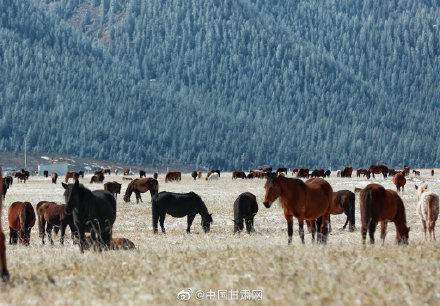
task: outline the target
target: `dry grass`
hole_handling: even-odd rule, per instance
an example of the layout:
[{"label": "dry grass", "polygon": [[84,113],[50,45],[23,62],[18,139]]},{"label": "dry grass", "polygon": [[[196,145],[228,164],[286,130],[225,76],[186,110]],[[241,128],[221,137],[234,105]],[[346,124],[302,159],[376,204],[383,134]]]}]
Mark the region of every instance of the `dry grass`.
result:
[{"label": "dry grass", "polygon": [[[91,252],[81,255],[68,238],[66,246],[60,248],[57,236],[55,247],[41,245],[37,227],[33,229],[30,247],[7,246],[8,263],[12,281],[0,286],[2,303],[24,304],[144,304],[149,301],[158,304],[171,304],[177,301],[176,295],[180,290],[190,287],[196,290],[220,290],[263,289],[263,303],[268,304],[416,304],[440,304],[440,252],[438,243],[425,243],[416,211],[416,198],[414,182],[426,181],[432,190],[439,192],[440,178],[428,176],[428,171],[422,171],[422,178],[407,178],[407,190],[402,193],[410,228],[410,244],[406,248],[394,244],[394,226],[390,224],[385,246],[379,245],[362,247],[359,229],[359,201],[357,196],[356,233],[340,231],[346,216],[333,216],[332,221],[333,230],[325,247],[311,244],[310,234],[306,236],[306,244],[302,246],[295,228],[293,246],[287,246],[287,235],[285,219],[278,204],[267,210],[261,205],[255,220],[256,234],[250,236],[246,234],[232,235],[232,208],[234,200],[241,192],[248,191],[255,193],[260,204],[264,195],[263,180],[232,181],[230,174],[223,173],[219,181],[209,182],[203,180],[193,181],[189,174],[183,176],[182,182],[164,184],[163,175],[159,178],[160,190],[179,192],[193,191],[201,195],[215,220],[210,234],[204,234],[200,226],[200,217],[196,216],[191,235],[186,235],[186,218],[177,219],[167,216],[165,223],[167,234],[152,235],[150,194],[143,194],[144,204],[124,203],[121,195],[118,199],[118,212],[113,236],[130,238],[138,246],[136,251],[110,251],[99,254]],[[54,185],[47,179],[33,177],[27,184],[14,183],[8,193],[2,217],[3,229],[7,229],[7,210],[11,202],[27,200],[34,205],[41,200],[63,201],[61,184]],[[335,190],[366,186],[367,179],[340,179],[333,177],[328,179]],[[376,178],[372,180],[392,189],[391,179]],[[123,182],[123,192],[128,183],[118,177],[106,177],[106,181],[115,179]],[[102,185],[89,185],[87,177],[83,182],[91,189],[102,188]]]}]

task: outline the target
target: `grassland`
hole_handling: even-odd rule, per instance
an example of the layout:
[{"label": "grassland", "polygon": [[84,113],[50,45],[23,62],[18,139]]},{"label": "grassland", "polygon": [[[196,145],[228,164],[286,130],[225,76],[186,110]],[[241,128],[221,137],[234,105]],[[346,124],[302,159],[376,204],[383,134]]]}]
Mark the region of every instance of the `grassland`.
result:
[{"label": "grassland", "polygon": [[[80,254],[77,246],[73,246],[69,238],[64,248],[60,246],[57,237],[55,246],[41,245],[37,226],[32,230],[31,247],[7,246],[8,264],[11,275],[10,283],[0,285],[0,304],[43,304],[66,305],[112,304],[131,305],[186,303],[177,301],[177,292],[187,288],[205,291],[255,289],[263,289],[263,301],[241,301],[246,303],[281,304],[287,305],[394,304],[405,305],[440,304],[440,250],[438,242],[425,242],[421,230],[421,224],[416,213],[416,198],[414,183],[427,182],[431,190],[440,192],[440,176],[431,177],[425,169],[420,177],[409,176],[406,190],[401,194],[406,207],[408,222],[411,229],[409,246],[396,246],[394,226],[390,224],[385,246],[379,244],[362,248],[359,227],[359,197],[356,198],[356,232],[340,231],[346,216],[332,216],[332,230],[326,246],[312,245],[310,234],[306,234],[306,245],[301,245],[295,226],[293,245],[287,246],[286,223],[280,206],[275,203],[272,208],[267,209],[260,205],[255,221],[256,234],[232,235],[232,208],[235,198],[243,191],[253,192],[261,205],[264,194],[264,180],[232,180],[230,173],[223,173],[219,181],[193,180],[189,174],[184,175],[181,182],[164,184],[163,175],[159,177],[160,190],[179,192],[193,191],[201,195],[213,216],[214,222],[210,233],[204,234],[200,225],[200,215],[195,218],[190,236],[186,234],[186,218],[177,219],[167,216],[165,223],[167,234],[152,234],[150,194],[143,194],[143,203],[135,204],[133,194],[131,203],[125,203],[118,196],[118,209],[113,236],[129,238],[137,245],[135,251],[111,251],[100,253],[89,252]],[[49,179],[33,177],[25,184],[14,183],[7,195],[2,216],[3,228],[7,231],[7,209],[13,201],[29,201],[35,206],[39,200],[63,201],[61,184],[53,185]],[[329,180],[334,190],[351,189],[364,186],[369,182],[362,178],[342,179],[332,176]],[[227,301],[197,299],[193,295],[190,303],[205,304],[209,302],[231,303]],[[391,188],[395,188],[390,179],[377,178],[370,180]],[[101,189],[103,185],[89,185],[87,176],[82,182],[91,189]],[[105,179],[123,182],[123,192],[128,184],[119,177],[112,176]]]}]

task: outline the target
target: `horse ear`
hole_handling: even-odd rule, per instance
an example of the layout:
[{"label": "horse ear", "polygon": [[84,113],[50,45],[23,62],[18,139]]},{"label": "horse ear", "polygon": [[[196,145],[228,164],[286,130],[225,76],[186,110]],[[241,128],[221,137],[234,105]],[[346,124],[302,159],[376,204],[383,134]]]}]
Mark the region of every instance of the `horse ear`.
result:
[{"label": "horse ear", "polygon": [[68,188],[68,185],[64,183],[62,183],[63,188],[66,189]]}]

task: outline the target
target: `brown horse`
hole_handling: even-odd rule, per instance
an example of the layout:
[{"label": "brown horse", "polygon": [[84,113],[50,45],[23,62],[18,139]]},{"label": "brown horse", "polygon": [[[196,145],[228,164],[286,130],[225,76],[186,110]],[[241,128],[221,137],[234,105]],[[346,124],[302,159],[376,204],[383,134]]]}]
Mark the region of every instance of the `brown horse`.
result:
[{"label": "brown horse", "polygon": [[117,198],[117,194],[120,194],[122,184],[118,183],[115,181],[111,182],[108,182],[104,184],[104,190],[106,190],[110,192],[115,198],[116,200]]},{"label": "brown horse", "polygon": [[304,243],[304,220],[311,220],[312,239],[314,240],[315,234],[315,220],[322,216],[322,223],[320,231],[318,235],[318,242],[325,243],[328,232],[327,225],[329,219],[333,198],[333,192],[332,188],[328,182],[321,178],[310,179],[304,183],[302,180],[277,176],[279,177],[269,177],[266,182],[265,187],[265,195],[263,203],[267,209],[280,196],[288,228],[288,244],[291,244],[293,232],[293,217],[297,217],[299,224],[299,233],[302,243]]},{"label": "brown horse", "polygon": [[296,173],[298,172],[298,168],[293,168],[292,172],[292,176]]},{"label": "brown horse", "polygon": [[414,170],[413,168],[413,172],[415,176],[420,176],[420,171]]},{"label": "brown horse", "polygon": [[102,169],[101,172],[102,174],[106,174],[110,175],[111,171],[111,169],[107,169],[109,168],[105,169]]},{"label": "brown horse", "polygon": [[202,176],[202,172],[201,171],[197,171],[197,177],[199,180]]},{"label": "brown horse", "polygon": [[78,179],[79,178],[79,174],[76,172],[72,171],[68,171],[67,173],[66,171],[65,178],[65,183],[69,183],[68,182],[70,178],[74,180],[74,181]]},{"label": "brown horse", "polygon": [[393,183],[396,185],[397,191],[401,192],[400,191],[400,190],[404,191],[404,187],[406,183],[405,174],[403,171],[402,172],[395,174],[393,178]]},{"label": "brown horse", "polygon": [[177,171],[170,171],[166,173],[165,180],[166,183],[170,181],[181,181],[181,172]]},{"label": "brown horse", "polygon": [[296,176],[299,178],[308,178],[309,176],[309,169],[307,168],[300,168],[298,171]]},{"label": "brown horse", "polygon": [[[158,174],[156,171],[153,175],[153,178],[157,180],[158,178]],[[199,178],[200,178],[200,177],[199,176]]]},{"label": "brown horse", "polygon": [[104,174],[100,173],[99,174],[95,174],[91,177],[90,184],[95,183],[101,183],[103,182],[105,177],[104,178]]},{"label": "brown horse", "polygon": [[51,177],[52,183],[56,184],[58,176],[59,175],[55,172],[54,171],[51,175]]},{"label": "brown horse", "polygon": [[404,165],[403,170],[403,172],[406,174],[404,175],[409,175],[410,173],[410,167],[406,165]]},{"label": "brown horse", "polygon": [[25,183],[27,179],[27,177],[25,173],[19,172],[15,172],[14,175],[15,179],[16,177],[18,182],[22,182]]},{"label": "brown horse", "polygon": [[136,197],[136,203],[142,202],[141,196],[140,194],[145,192],[150,191],[151,197],[158,193],[159,187],[158,182],[156,179],[152,178],[144,178],[140,179],[136,179],[129,183],[126,190],[124,197],[124,201],[126,202],[130,202],[130,197],[133,192],[135,193]]},{"label": "brown horse", "polygon": [[246,177],[246,176],[245,172],[241,171],[233,171],[232,174],[232,179],[236,179],[238,178],[245,179]]},{"label": "brown horse", "polygon": [[[1,273],[1,277],[3,281],[8,281],[9,279],[9,273],[7,268],[6,251],[5,241],[5,237],[1,224],[1,216],[3,200],[1,196],[0,197],[0,255]],[[1,166],[0,168],[0,194],[3,194],[3,189],[5,185],[3,179]]]},{"label": "brown horse", "polygon": [[373,175],[373,178],[375,178],[375,174],[380,174],[382,173],[384,178],[386,178],[388,174],[388,167],[387,167],[384,165],[371,165],[368,171],[369,172]]},{"label": "brown horse", "polygon": [[37,204],[36,210],[37,210],[39,230],[39,234],[42,240],[42,244],[45,244],[45,231],[49,238],[49,240],[52,245],[54,244],[52,237],[52,228],[55,228],[55,233],[56,235],[61,228],[60,243],[62,246],[64,242],[65,231],[68,224],[71,231],[72,238],[73,240],[73,233],[75,230],[73,223],[72,215],[66,215],[65,210],[66,204],[59,205],[53,202],[42,201]]},{"label": "brown horse", "polygon": [[362,174],[364,177],[367,176],[367,179],[370,179],[370,174],[367,169],[362,168],[358,168],[356,172],[357,177],[360,177]]},{"label": "brown horse", "polygon": [[36,219],[35,212],[33,208],[31,203],[27,202],[13,202],[8,211],[8,217],[10,232],[10,244],[16,244],[20,237],[20,242],[25,245],[29,245],[31,229],[35,224]]},{"label": "brown horse", "polygon": [[262,167],[257,170],[259,170],[265,172],[272,172],[272,167],[268,166],[264,166],[266,167]]},{"label": "brown horse", "polygon": [[347,217],[346,221],[343,227],[344,230],[349,223],[349,231],[352,232],[355,230],[355,194],[348,190],[340,190],[333,193],[333,201],[332,206],[330,210],[330,215],[335,215],[344,213]]},{"label": "brown horse", "polygon": [[360,207],[362,227],[361,231],[363,244],[365,244],[367,230],[369,231],[370,241],[374,245],[374,235],[378,221],[381,223],[381,234],[382,244],[384,244],[386,234],[386,230],[388,221],[394,222],[396,229],[396,240],[398,244],[408,244],[409,230],[411,229],[407,227],[405,208],[401,199],[397,192],[386,188],[378,184],[369,184],[360,192]]},{"label": "brown horse", "polygon": [[430,174],[431,172],[431,176],[434,176],[434,169],[431,169]]},{"label": "brown horse", "polygon": [[125,169],[123,173],[125,175],[130,175],[130,169]]},{"label": "brown horse", "polygon": [[352,176],[353,168],[351,166],[347,166],[341,173],[341,177],[347,177],[351,178]]},{"label": "brown horse", "polygon": [[258,178],[263,179],[261,178],[266,178],[265,175],[265,173],[260,171],[255,171],[251,170],[250,172],[253,176],[254,178]]},{"label": "brown horse", "polygon": [[118,169],[115,169],[114,171],[115,175],[118,175]]},{"label": "brown horse", "polygon": [[112,238],[110,242],[110,250],[127,250],[136,249],[136,248],[133,242],[126,238]]}]

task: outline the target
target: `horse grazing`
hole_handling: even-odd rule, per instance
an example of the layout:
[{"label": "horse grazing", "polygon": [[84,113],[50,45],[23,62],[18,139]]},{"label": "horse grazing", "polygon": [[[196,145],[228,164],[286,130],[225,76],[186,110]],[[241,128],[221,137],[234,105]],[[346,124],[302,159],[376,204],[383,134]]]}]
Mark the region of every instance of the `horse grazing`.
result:
[{"label": "horse grazing", "polygon": [[407,244],[408,242],[410,228],[407,227],[405,208],[401,199],[397,192],[386,188],[378,184],[369,184],[360,192],[360,207],[362,227],[361,229],[363,244],[365,244],[367,229],[369,232],[370,240],[371,244],[374,244],[374,235],[378,221],[381,223],[381,234],[382,244],[384,244],[386,234],[386,230],[388,221],[394,222],[396,229],[396,240],[398,244]]},{"label": "horse grazing", "polygon": [[115,198],[116,200],[117,198],[117,194],[120,194],[122,184],[120,184],[115,181],[111,182],[108,182],[104,184],[104,190],[106,190],[110,192]]},{"label": "horse grazing", "polygon": [[15,179],[16,177],[18,182],[21,182],[25,183],[27,179],[26,174],[25,174],[21,172],[15,172],[14,175]]},{"label": "horse grazing", "polygon": [[299,178],[308,178],[309,176],[309,169],[307,168],[300,168],[298,171],[296,176]]},{"label": "horse grazing", "polygon": [[116,216],[116,200],[110,192],[103,190],[99,190],[91,191],[85,187],[76,180],[74,184],[61,184],[65,190],[64,195],[66,203],[65,211],[68,216],[72,213],[75,229],[79,237],[80,251],[84,253],[84,247],[86,243],[85,236],[85,232],[91,232],[91,242],[100,250],[103,248],[109,248],[112,236],[112,229]]},{"label": "horse grazing", "polygon": [[95,183],[101,183],[103,182],[105,177],[104,176],[102,173],[98,173],[100,174],[95,174],[91,177],[90,184]]},{"label": "horse grazing", "polygon": [[17,244],[19,237],[21,243],[27,246],[30,242],[30,236],[32,227],[35,225],[36,218],[34,209],[31,203],[27,202],[13,202],[8,211],[8,217],[10,233],[10,237],[9,244]]},{"label": "horse grazing", "polygon": [[314,240],[315,234],[315,220],[322,216],[322,223],[318,237],[318,242],[325,243],[328,234],[327,223],[329,219],[333,198],[333,192],[332,188],[328,182],[321,178],[316,178],[308,180],[304,183],[302,180],[277,176],[268,178],[265,185],[265,195],[263,204],[268,209],[276,199],[280,197],[288,227],[288,244],[291,244],[293,233],[293,217],[297,217],[299,224],[299,233],[302,243],[304,243],[304,220],[311,220],[312,239]]},{"label": "horse grazing", "polygon": [[212,214],[209,214],[206,206],[200,196],[193,192],[185,193],[174,193],[163,191],[152,197],[152,209],[153,229],[154,233],[158,233],[158,220],[159,222],[163,233],[165,233],[164,222],[166,213],[176,218],[181,218],[187,216],[187,233],[189,234],[192,223],[196,215],[200,214],[202,219],[201,224],[204,231],[206,233],[210,231],[210,225],[213,221]]},{"label": "horse grazing", "polygon": [[73,238],[74,228],[72,215],[66,215],[65,210],[66,204],[59,205],[53,202],[42,201],[37,204],[36,210],[37,210],[39,230],[39,234],[42,240],[42,244],[45,244],[45,231],[49,238],[49,240],[52,245],[54,244],[52,237],[52,228],[55,228],[55,233],[56,235],[61,228],[60,240],[60,244],[63,245],[64,241],[65,231],[68,224],[71,232],[72,240]]},{"label": "horse grazing", "polygon": [[318,177],[325,177],[325,170],[323,169],[317,169],[313,170],[310,176],[311,178]]},{"label": "horse grazing", "polygon": [[420,186],[415,185],[415,188],[417,191],[418,200],[417,211],[421,220],[424,230],[425,242],[427,238],[426,234],[427,228],[428,230],[430,239],[436,240],[435,235],[435,224],[439,214],[439,196],[434,193],[426,192],[428,185],[418,187]]},{"label": "horse grazing", "polygon": [[165,180],[166,183],[170,181],[181,181],[181,172],[177,171],[170,171],[166,173]]},{"label": "horse grazing", "polygon": [[388,167],[387,167],[384,165],[371,165],[368,171],[369,172],[373,175],[373,178],[375,178],[375,174],[380,174],[382,173],[384,178],[387,178],[388,172]]},{"label": "horse grazing", "polygon": [[431,172],[431,176],[434,176],[434,169],[431,169],[430,174]]},{"label": "horse grazing", "polygon": [[415,176],[420,176],[420,171],[417,171],[413,169],[413,172]]},{"label": "horse grazing", "polygon": [[68,171],[67,173],[66,171],[65,178],[65,183],[69,183],[68,182],[70,178],[74,180],[77,180],[79,178],[79,174],[73,171]]},{"label": "horse grazing", "polygon": [[197,171],[192,171],[191,176],[195,181],[197,178]]},{"label": "horse grazing", "polygon": [[331,215],[335,215],[344,213],[347,217],[346,221],[343,227],[344,231],[349,223],[349,231],[352,232],[355,230],[355,194],[348,190],[341,190],[333,193],[333,203],[330,212]]},{"label": "horse grazing", "polygon": [[243,219],[246,225],[246,230],[249,234],[254,231],[254,217],[258,211],[258,205],[256,200],[256,196],[248,192],[240,194],[234,203],[234,233],[243,231],[244,226]]},{"label": "horse grazing", "polygon": [[363,168],[359,168],[356,171],[357,178],[358,176],[359,178],[362,174],[364,177],[367,176],[367,179],[370,179],[370,174],[368,170]]},{"label": "horse grazing", "polygon": [[254,178],[254,174],[253,173],[249,173],[246,177],[248,179],[253,179]]},{"label": "horse grazing", "polygon": [[397,191],[398,191],[400,192],[402,188],[402,191],[404,191],[404,187],[406,183],[405,173],[403,171],[399,173],[394,175],[393,179],[393,183],[396,185]]},{"label": "horse grazing", "polygon": [[46,170],[43,171],[43,176],[46,178],[48,178],[48,171]]},{"label": "horse grazing", "polygon": [[140,179],[136,179],[129,183],[126,190],[124,197],[124,201],[126,202],[130,202],[130,197],[133,192],[135,193],[136,197],[136,203],[142,202],[141,196],[140,194],[145,192],[150,191],[151,197],[158,193],[159,187],[158,182],[156,179],[152,178],[144,178]]},{"label": "horse grazing", "polygon": [[388,171],[388,175],[394,177],[394,175],[395,175],[401,172],[402,171],[395,170],[394,168],[390,168]]},{"label": "horse grazing", "polygon": [[344,177],[344,178],[346,177],[351,178],[352,176],[353,168],[350,166],[346,166],[348,167],[345,167],[343,171],[341,173],[340,177]]},{"label": "horse grazing", "polygon": [[288,169],[284,167],[279,167],[281,168],[278,168],[276,172],[277,174],[277,175],[281,173],[285,173],[286,174],[288,173]]},{"label": "horse grazing", "polygon": [[215,172],[216,173],[213,173],[206,179],[210,181],[213,180],[218,180],[219,178],[219,174]]},{"label": "horse grazing", "polygon": [[51,177],[52,183],[56,184],[57,182],[58,174],[55,172],[54,171],[51,175]]},{"label": "horse grazing", "polygon": [[[1,277],[4,282],[9,280],[9,273],[7,267],[6,253],[5,236],[1,225],[1,217],[0,219],[0,253]],[[0,184],[0,188],[2,188],[2,190],[5,184],[9,186],[6,182],[6,177],[4,180],[2,176],[2,171],[0,167],[0,181],[2,181],[2,184]],[[2,197],[0,197],[0,218],[1,214],[3,201]],[[2,192],[0,193],[3,193],[3,189]]]},{"label": "horse grazing", "polygon": [[110,244],[110,249],[113,250],[127,250],[136,249],[136,248],[133,242],[126,238],[112,238]]},{"label": "horse grazing", "polygon": [[146,171],[144,170],[140,170],[139,173],[140,178],[146,177]]},{"label": "horse grazing", "polygon": [[232,174],[232,179],[238,179],[236,178],[246,179],[246,175],[245,172],[241,171],[233,171]]}]

